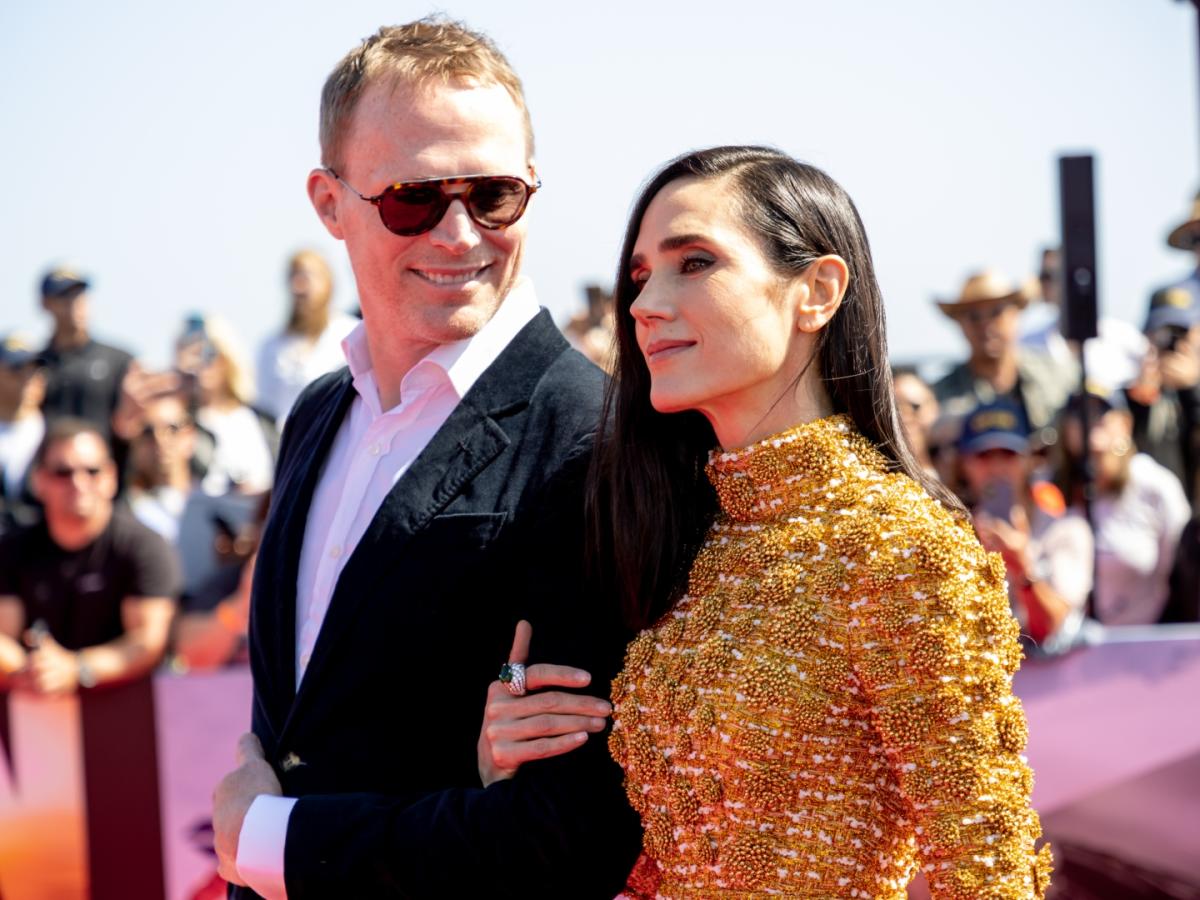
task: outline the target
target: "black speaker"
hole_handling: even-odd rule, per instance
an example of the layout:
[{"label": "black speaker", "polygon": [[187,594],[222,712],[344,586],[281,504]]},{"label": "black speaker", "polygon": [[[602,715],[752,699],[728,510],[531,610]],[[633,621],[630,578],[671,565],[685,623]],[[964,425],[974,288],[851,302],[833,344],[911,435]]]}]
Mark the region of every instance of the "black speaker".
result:
[{"label": "black speaker", "polygon": [[1062,302],[1061,331],[1066,340],[1081,341],[1097,337],[1098,295],[1095,237],[1095,221],[1093,156],[1060,156],[1059,168],[1062,247]]}]

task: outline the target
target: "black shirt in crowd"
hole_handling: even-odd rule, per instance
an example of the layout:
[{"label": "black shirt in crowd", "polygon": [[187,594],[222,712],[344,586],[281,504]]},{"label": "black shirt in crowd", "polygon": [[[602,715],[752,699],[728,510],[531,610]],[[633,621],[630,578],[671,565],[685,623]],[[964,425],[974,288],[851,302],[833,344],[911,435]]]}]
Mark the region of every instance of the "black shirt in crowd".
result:
[{"label": "black shirt in crowd", "polygon": [[43,412],[49,420],[68,416],[82,418],[96,425],[107,439],[111,437],[110,420],[119,400],[121,384],[132,358],[126,351],[91,340],[79,347],[61,350],[48,346],[40,354],[47,380]]},{"label": "black shirt in crowd", "polygon": [[24,608],[27,627],[43,621],[54,639],[67,649],[76,650],[110,641],[125,633],[121,618],[121,603],[128,597],[177,597],[181,584],[180,568],[173,548],[157,534],[137,521],[126,507],[118,503],[108,528],[91,544],[74,552],[61,549],[52,539],[44,522],[0,537],[0,595],[19,596]]}]

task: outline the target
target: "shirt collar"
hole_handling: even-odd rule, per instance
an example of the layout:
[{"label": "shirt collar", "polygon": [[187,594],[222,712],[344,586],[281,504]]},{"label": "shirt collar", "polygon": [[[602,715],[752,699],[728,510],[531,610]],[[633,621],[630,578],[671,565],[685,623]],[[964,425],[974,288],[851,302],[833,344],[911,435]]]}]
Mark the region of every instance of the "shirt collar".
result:
[{"label": "shirt collar", "polygon": [[[478,379],[515,337],[538,313],[539,307],[532,281],[522,276],[512,287],[491,319],[472,337],[438,346],[418,362],[405,376],[401,384],[402,397],[418,370],[430,366],[436,366],[452,386],[459,400],[463,398]],[[381,413],[366,334],[366,322],[361,322],[340,342],[356,389],[376,416]]]}]

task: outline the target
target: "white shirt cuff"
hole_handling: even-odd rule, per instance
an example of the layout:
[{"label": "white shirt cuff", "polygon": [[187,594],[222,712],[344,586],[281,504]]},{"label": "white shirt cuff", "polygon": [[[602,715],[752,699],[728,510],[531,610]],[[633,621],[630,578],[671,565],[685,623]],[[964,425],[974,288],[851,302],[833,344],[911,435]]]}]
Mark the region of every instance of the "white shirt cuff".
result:
[{"label": "white shirt cuff", "polygon": [[285,848],[288,820],[296,799],[263,794],[256,797],[246,813],[240,833],[236,863],[239,875],[255,892],[268,900],[286,900],[287,896],[284,874]]}]

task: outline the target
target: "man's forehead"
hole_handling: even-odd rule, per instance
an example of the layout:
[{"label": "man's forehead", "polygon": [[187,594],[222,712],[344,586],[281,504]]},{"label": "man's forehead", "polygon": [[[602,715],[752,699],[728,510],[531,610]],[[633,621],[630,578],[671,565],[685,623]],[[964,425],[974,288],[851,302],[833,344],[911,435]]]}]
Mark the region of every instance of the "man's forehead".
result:
[{"label": "man's forehead", "polygon": [[461,174],[503,173],[522,175],[528,162],[523,115],[506,89],[497,84],[399,83],[377,83],[366,90],[355,111],[345,152],[348,170],[361,169],[363,175],[395,181]]},{"label": "man's forehead", "polygon": [[99,462],[106,462],[110,458],[106,444],[99,436],[90,432],[86,432],[55,441],[47,447],[45,457],[48,463],[70,460],[81,460]]}]

